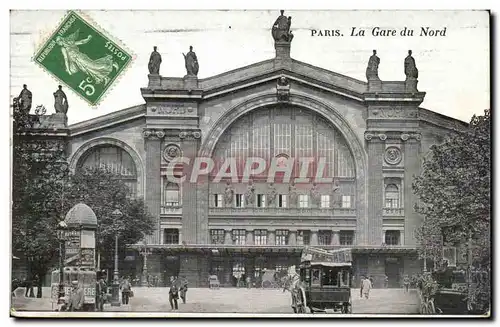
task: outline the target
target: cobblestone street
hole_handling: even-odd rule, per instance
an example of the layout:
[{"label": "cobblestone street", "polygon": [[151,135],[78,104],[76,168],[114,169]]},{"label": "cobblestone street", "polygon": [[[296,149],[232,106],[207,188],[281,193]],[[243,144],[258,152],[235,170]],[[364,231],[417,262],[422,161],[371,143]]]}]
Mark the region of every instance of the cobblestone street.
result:
[{"label": "cobblestone street", "polygon": [[[186,305],[180,300],[178,313],[278,313],[283,314],[292,313],[290,296],[288,292],[283,293],[281,289],[242,289],[231,288],[215,290],[204,288],[193,288],[188,291]],[[353,314],[418,314],[417,296],[414,291],[406,295],[402,289],[373,289],[369,299],[359,299],[359,289],[353,289]],[[117,307],[105,306],[105,311],[136,312],[172,312],[168,300],[168,288],[134,288],[135,295],[130,301],[129,305]],[[32,299],[21,296],[13,299],[13,306],[16,310],[41,311],[51,311],[50,299],[46,297],[39,299]],[[50,294],[47,287],[44,291],[44,296]]]}]

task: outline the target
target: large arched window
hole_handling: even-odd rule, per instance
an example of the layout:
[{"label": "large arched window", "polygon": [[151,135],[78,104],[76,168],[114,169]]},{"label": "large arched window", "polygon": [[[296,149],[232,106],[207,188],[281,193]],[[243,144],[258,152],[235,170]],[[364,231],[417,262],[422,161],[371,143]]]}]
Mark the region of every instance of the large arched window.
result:
[{"label": "large arched window", "polygon": [[[247,157],[255,157],[264,158],[268,165],[274,157],[284,156],[295,159],[295,163],[298,165],[300,158],[311,157],[325,159],[324,177],[340,177],[351,178],[356,176],[354,159],[347,143],[342,135],[332,125],[319,115],[312,111],[293,107],[270,107],[253,111],[239,118],[226,130],[217,143],[213,156],[216,166],[211,173],[216,174],[225,158],[235,158],[237,162],[239,175],[243,169]],[[309,174],[313,177],[316,171],[311,164]]]},{"label": "large arched window", "polygon": [[399,208],[400,206],[400,194],[398,186],[395,184],[388,184],[385,189],[385,207],[388,208]]},{"label": "large arched window", "polygon": [[137,170],[133,160],[129,153],[120,147],[112,145],[102,145],[100,146],[96,146],[88,150],[80,159],[77,166],[77,169],[98,168],[107,169],[118,176],[128,186],[131,196],[136,196],[137,192]]}]

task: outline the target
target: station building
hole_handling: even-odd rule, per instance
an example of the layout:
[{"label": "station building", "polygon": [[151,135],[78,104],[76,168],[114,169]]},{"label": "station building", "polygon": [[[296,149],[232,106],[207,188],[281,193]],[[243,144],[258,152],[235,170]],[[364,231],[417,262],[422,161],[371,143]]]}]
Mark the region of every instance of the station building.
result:
[{"label": "station building", "polygon": [[[421,271],[422,263],[417,256],[415,231],[423,220],[413,209],[417,199],[412,192],[412,179],[419,171],[424,156],[432,145],[443,142],[445,136],[467,127],[465,123],[420,107],[426,93],[417,90],[417,80],[387,81],[372,78],[365,82],[295,60],[290,57],[291,41],[276,40],[274,58],[203,79],[190,75],[183,77],[150,76],[148,85],[140,89],[145,103],[68,126],[67,142],[71,170],[92,166],[108,167],[120,174],[135,196],[144,198],[150,212],[155,218],[156,230],[143,244],[130,245],[121,267],[138,276],[143,272],[144,248],[148,248],[147,271],[165,286],[170,276],[186,276],[193,287],[208,286],[208,275],[217,275],[223,286],[235,286],[237,276],[244,274],[256,282],[265,269],[282,270],[299,263],[301,249],[308,245],[329,249],[351,247],[354,254],[354,271],[356,275],[368,274],[374,278],[376,287],[382,285],[386,274],[392,287],[399,286],[403,275]],[[291,182],[278,172],[271,183],[266,171],[245,180],[242,175],[242,165],[249,156],[263,158],[268,164],[275,160],[284,165],[293,164],[292,180],[299,175],[300,158],[315,157],[306,174],[309,181]],[[190,179],[196,157],[212,158],[215,163],[211,173],[199,176],[192,184]],[[238,181],[228,177],[216,179],[225,158],[236,158]],[[186,176],[187,180],[179,184],[168,179],[170,163],[180,157],[190,158],[190,164],[175,168],[175,173]],[[314,182],[318,167],[330,182]]]}]

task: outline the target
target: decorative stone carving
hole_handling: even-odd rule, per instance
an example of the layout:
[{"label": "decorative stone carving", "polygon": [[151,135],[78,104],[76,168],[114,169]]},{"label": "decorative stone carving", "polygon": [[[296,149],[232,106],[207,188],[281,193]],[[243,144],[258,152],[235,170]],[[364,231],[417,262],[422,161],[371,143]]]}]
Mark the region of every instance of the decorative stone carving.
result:
[{"label": "decorative stone carving", "polygon": [[340,187],[337,180],[334,180],[332,190],[332,205],[335,209],[336,208],[340,207],[341,203],[341,200]]},{"label": "decorative stone carving", "polygon": [[365,140],[369,141],[373,139],[372,138],[374,137],[374,134],[369,133],[365,133]]},{"label": "decorative stone carving", "polygon": [[166,146],[163,152],[163,156],[166,161],[168,162],[181,155],[181,151],[179,147],[177,145],[173,144],[170,144]]},{"label": "decorative stone carving", "polygon": [[255,187],[253,184],[252,180],[250,180],[245,195],[246,204],[251,205],[254,203],[255,197]]},{"label": "decorative stone carving", "polygon": [[147,139],[149,138],[150,139],[156,138],[160,139],[164,138],[165,134],[166,133],[162,130],[149,129],[145,129],[143,132],[143,137]]},{"label": "decorative stone carving", "polygon": [[384,158],[386,162],[387,163],[391,165],[396,165],[400,163],[402,159],[402,156],[401,152],[399,148],[395,146],[391,146],[386,149],[385,153]]},{"label": "decorative stone carving", "polygon": [[385,134],[378,134],[379,139],[383,141],[385,141],[387,139],[387,135]]},{"label": "decorative stone carving", "polygon": [[313,183],[313,185],[310,191],[310,193],[311,199],[314,204],[319,205],[320,203],[321,197],[319,192],[316,187],[316,183]]},{"label": "decorative stone carving", "polygon": [[188,137],[192,137],[196,139],[202,138],[201,137],[201,132],[197,131],[183,131],[179,133],[179,138],[183,139]]},{"label": "decorative stone carving", "polygon": [[271,207],[272,204],[274,204],[277,194],[276,190],[274,186],[274,183],[271,183],[269,187],[268,199],[268,203]]},{"label": "decorative stone carving", "polygon": [[292,182],[289,186],[289,191],[290,205],[295,206],[297,202],[297,195],[296,188],[294,182]]},{"label": "decorative stone carving", "polygon": [[406,133],[404,133],[400,135],[401,139],[401,140],[406,141],[411,138],[413,138],[418,141],[422,140],[421,139],[421,134],[419,133],[414,133],[410,134]]},{"label": "decorative stone carving", "polygon": [[290,87],[288,79],[283,76],[278,79],[276,90],[277,90],[277,95],[278,101],[283,102],[285,102],[289,100],[290,92]]},{"label": "decorative stone carving", "polygon": [[226,186],[226,188],[224,194],[224,201],[226,205],[227,206],[231,206],[232,204],[233,199],[234,191],[229,181],[227,181]]}]

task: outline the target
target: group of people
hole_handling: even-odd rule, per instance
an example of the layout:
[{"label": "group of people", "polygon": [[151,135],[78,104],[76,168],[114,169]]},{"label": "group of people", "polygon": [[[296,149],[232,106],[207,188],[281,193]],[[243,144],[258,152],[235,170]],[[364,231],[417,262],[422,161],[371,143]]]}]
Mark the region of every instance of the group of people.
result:
[{"label": "group of people", "polygon": [[169,291],[169,302],[172,310],[178,310],[178,303],[179,297],[181,298],[183,303],[185,304],[186,302],[186,298],[188,287],[188,283],[187,278],[183,277],[184,278],[180,279],[176,277],[171,277],[170,279],[171,285]]}]

